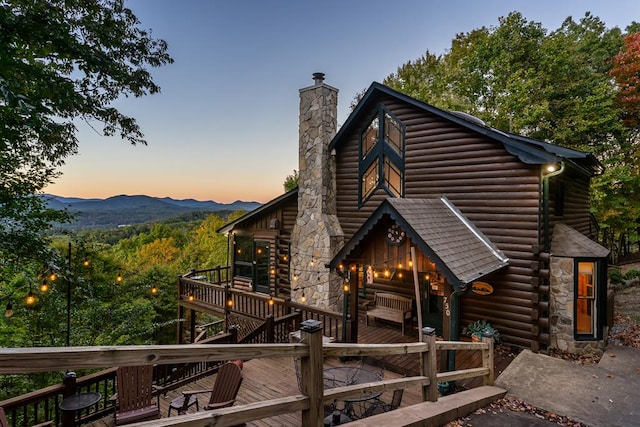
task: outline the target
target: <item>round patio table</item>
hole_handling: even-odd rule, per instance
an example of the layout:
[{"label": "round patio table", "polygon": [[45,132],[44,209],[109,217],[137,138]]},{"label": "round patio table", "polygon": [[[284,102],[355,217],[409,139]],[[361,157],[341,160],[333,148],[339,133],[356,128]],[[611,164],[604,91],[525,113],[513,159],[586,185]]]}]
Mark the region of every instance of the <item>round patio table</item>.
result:
[{"label": "round patio table", "polygon": [[97,392],[87,392],[83,393],[77,394],[64,398],[59,405],[59,410],[66,412],[73,412],[81,410],[89,407],[99,402],[102,397],[101,393]]},{"label": "round patio table", "polygon": [[[323,376],[324,389],[329,389],[359,384],[364,384],[383,380],[382,375],[369,369],[358,366],[341,366],[337,367],[324,369]],[[369,402],[381,395],[384,391],[371,392],[367,390],[363,390],[360,396],[345,398],[343,412],[352,419],[356,419],[361,418],[369,406]]]}]

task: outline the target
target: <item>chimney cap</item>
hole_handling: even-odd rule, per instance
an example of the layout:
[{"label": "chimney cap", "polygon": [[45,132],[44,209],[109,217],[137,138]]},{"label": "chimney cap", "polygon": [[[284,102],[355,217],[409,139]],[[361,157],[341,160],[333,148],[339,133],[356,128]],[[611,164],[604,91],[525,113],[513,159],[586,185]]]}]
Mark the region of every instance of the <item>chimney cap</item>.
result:
[{"label": "chimney cap", "polygon": [[316,85],[320,85],[324,81],[325,75],[324,73],[320,72],[316,72],[314,73],[313,74],[313,78]]}]

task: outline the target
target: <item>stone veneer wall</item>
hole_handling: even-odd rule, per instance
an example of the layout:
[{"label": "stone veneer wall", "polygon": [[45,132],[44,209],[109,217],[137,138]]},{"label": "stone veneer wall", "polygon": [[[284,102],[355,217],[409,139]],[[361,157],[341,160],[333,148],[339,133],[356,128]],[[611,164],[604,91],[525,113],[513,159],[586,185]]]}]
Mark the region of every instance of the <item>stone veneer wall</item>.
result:
[{"label": "stone veneer wall", "polygon": [[315,85],[300,90],[299,165],[299,173],[298,214],[291,238],[291,250],[292,298],[296,301],[300,301],[303,291],[309,305],[336,310],[340,310],[341,300],[341,281],[336,273],[331,273],[325,265],[329,263],[343,244],[343,233],[337,218],[335,178],[335,163],[327,148],[337,129],[337,89],[323,83],[324,76],[317,72],[314,76]]},{"label": "stone veneer wall", "polygon": [[549,308],[550,312],[550,347],[573,353],[587,353],[595,351],[601,351],[604,347],[604,341],[576,341],[574,338],[574,296],[575,283],[574,272],[574,258],[561,257],[552,256],[550,262],[550,304]]}]

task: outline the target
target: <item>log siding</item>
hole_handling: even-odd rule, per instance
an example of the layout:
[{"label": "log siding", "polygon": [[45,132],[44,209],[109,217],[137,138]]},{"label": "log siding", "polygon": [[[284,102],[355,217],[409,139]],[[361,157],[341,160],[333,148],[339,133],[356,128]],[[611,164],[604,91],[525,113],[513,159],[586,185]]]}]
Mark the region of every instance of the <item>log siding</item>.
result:
[{"label": "log siding", "polygon": [[[494,294],[487,296],[465,295],[461,301],[461,323],[481,318],[487,319],[499,329],[507,341],[532,348],[539,337],[533,335],[532,319],[537,291],[531,280],[537,273],[532,266],[536,260],[531,248],[540,243],[541,185],[539,166],[526,164],[507,152],[501,143],[392,99],[388,97],[384,104],[406,127],[405,184],[405,198],[419,198],[445,196],[452,202],[490,239],[499,247],[510,260],[509,268],[486,278],[494,286]],[[360,130],[348,135],[338,148],[336,156],[338,197],[337,202],[338,216],[347,240],[351,238],[378,205],[389,195],[380,189],[359,209],[357,188],[358,150]],[[379,280],[367,290],[367,297],[377,290],[392,290],[407,295],[412,293],[412,281],[394,282]],[[583,195],[579,193],[565,202],[565,216],[574,215],[572,203],[576,205],[576,218],[582,218]]]}]

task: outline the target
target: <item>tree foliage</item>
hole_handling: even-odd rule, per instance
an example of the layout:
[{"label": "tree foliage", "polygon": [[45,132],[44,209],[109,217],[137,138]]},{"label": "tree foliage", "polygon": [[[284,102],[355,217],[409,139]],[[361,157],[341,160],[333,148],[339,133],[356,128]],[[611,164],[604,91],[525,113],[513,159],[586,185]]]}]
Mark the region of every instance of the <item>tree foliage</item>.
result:
[{"label": "tree foliage", "polygon": [[640,200],[640,185],[637,117],[640,111],[640,96],[638,92],[640,53],[639,24],[632,23],[625,34],[618,28],[609,28],[598,18],[588,13],[577,22],[569,16],[557,30],[550,31],[537,22],[529,21],[516,11],[498,19],[499,25],[490,28],[484,27],[456,35],[447,54],[435,55],[428,51],[419,59],[405,63],[383,82],[404,93],[446,110],[458,110],[474,115],[493,128],[593,153],[605,165],[606,173],[594,179],[592,205],[594,212],[608,234],[607,243],[615,250],[615,236],[627,235],[638,227]]},{"label": "tree foliage", "polygon": [[286,192],[290,191],[294,189],[299,186],[298,185],[299,179],[297,170],[293,170],[292,174],[287,176],[283,184],[284,190]]},{"label": "tree foliage", "polygon": [[64,214],[47,209],[42,200],[33,196],[59,175],[58,169],[67,157],[76,153],[78,144],[74,120],[83,120],[95,128],[100,125],[103,135],[117,135],[133,144],[145,143],[144,137],[135,119],[122,113],[111,104],[122,96],[141,96],[159,92],[160,88],[153,82],[149,68],[171,63],[166,42],[152,38],[150,31],[141,29],[137,17],[119,0],[83,1],[79,0],[9,0],[0,4],[0,143],[0,259],[24,257],[25,252],[38,259],[45,252],[46,242],[41,235],[53,222],[67,219]]}]

